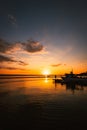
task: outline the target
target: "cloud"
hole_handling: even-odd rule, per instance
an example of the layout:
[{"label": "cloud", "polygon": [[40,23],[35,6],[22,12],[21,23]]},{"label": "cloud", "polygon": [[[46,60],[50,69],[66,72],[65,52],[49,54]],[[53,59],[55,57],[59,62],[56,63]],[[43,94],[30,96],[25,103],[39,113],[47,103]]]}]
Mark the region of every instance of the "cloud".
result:
[{"label": "cloud", "polygon": [[8,14],[8,19],[11,24],[16,24],[16,20],[17,21],[15,17],[11,14]]},{"label": "cloud", "polygon": [[0,69],[4,69],[13,70],[26,70],[21,68],[10,67],[0,66]]},{"label": "cloud", "polygon": [[24,66],[28,65],[28,64],[22,61],[18,61],[13,59],[10,57],[4,55],[0,55],[0,63],[5,62],[16,62],[20,65]]},{"label": "cloud", "polygon": [[40,52],[44,50],[44,47],[40,42],[32,40],[28,40],[27,42],[21,43],[23,42],[10,43],[2,39],[0,39],[0,52],[2,53],[6,53],[11,51],[15,51],[14,52],[18,50],[16,49],[21,50],[23,50],[29,53],[33,53]]},{"label": "cloud", "polygon": [[22,61],[17,61],[19,64],[20,65],[25,66],[30,64],[28,64]]},{"label": "cloud", "polygon": [[62,63],[58,63],[60,64],[53,64],[50,66],[54,67],[65,66],[67,66],[67,64],[63,63],[65,64]]},{"label": "cloud", "polygon": [[9,57],[2,55],[0,55],[0,62],[4,62],[8,61],[9,62],[15,62],[15,60],[13,60]]},{"label": "cloud", "polygon": [[54,64],[50,66],[54,67],[58,67],[62,65],[60,62],[59,64]]},{"label": "cloud", "polygon": [[44,48],[42,44],[40,42],[32,40],[28,40],[26,43],[22,43],[22,46],[24,50],[30,53],[33,53],[42,51]]},{"label": "cloud", "polygon": [[[25,62],[23,58],[22,58],[23,53],[26,54],[26,52],[30,54],[31,53],[37,54],[35,53],[39,52],[43,52],[44,48],[42,44],[40,42],[32,40],[28,40],[27,42],[20,42],[12,43],[5,41],[7,40],[0,39],[0,64],[5,62],[10,63],[16,63],[21,66],[24,66],[29,65],[29,64]],[[23,59],[21,60],[20,60],[21,58]]]},{"label": "cloud", "polygon": [[14,45],[2,39],[0,39],[0,51],[1,53],[5,53],[10,50],[14,47]]}]

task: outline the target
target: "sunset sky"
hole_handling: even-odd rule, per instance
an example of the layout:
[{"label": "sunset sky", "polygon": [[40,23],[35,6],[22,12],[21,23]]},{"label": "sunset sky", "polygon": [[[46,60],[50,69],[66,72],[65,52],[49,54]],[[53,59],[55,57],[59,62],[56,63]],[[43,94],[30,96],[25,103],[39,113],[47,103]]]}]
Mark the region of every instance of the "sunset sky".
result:
[{"label": "sunset sky", "polygon": [[69,72],[73,69],[74,73],[78,73],[87,71],[87,5],[86,1],[82,0],[77,1],[71,0],[69,2],[66,0],[63,1],[51,0],[1,0],[0,5],[0,74],[44,74],[47,70],[49,74],[64,74],[65,72]]}]

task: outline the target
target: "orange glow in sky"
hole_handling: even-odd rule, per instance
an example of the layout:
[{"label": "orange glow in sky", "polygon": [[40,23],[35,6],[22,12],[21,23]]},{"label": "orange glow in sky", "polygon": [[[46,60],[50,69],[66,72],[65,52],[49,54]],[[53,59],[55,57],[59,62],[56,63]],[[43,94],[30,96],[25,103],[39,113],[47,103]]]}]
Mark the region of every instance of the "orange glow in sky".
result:
[{"label": "orange glow in sky", "polygon": [[[21,48],[22,44],[23,43],[15,43],[13,47],[12,45],[12,50],[8,48],[10,50],[6,52],[5,51],[3,55],[1,55],[0,72],[0,74],[40,74],[44,75],[57,74],[63,74],[69,72],[73,69],[74,74],[75,73],[78,73],[87,71],[87,61],[78,57],[74,56],[74,50],[71,54],[71,49],[72,51],[73,47],[68,46],[63,49],[65,49],[64,51],[61,49],[54,49],[51,51],[50,51],[48,46],[47,48],[43,47],[40,43],[34,42],[32,45],[29,41],[29,43],[23,45],[28,44],[30,48],[28,48],[30,52],[28,52],[24,50]],[[3,39],[1,44],[2,45],[7,43],[2,43],[4,42]],[[33,52],[31,51],[36,51],[36,50],[40,52]],[[53,48],[51,45],[49,46]],[[3,51],[3,50],[4,49],[0,50]],[[3,45],[5,46],[7,45]]]}]

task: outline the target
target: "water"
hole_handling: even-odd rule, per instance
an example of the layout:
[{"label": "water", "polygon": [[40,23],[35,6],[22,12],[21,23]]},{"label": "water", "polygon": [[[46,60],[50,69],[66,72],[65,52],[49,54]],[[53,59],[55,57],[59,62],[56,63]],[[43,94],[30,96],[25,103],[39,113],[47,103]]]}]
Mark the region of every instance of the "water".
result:
[{"label": "water", "polygon": [[67,130],[71,130],[80,129],[84,130],[86,126],[87,110],[87,86],[83,86],[75,85],[72,86],[68,85],[55,84],[52,79],[42,78],[26,78],[22,77],[16,78],[5,78],[7,77],[0,79],[0,130],[11,130],[28,129],[32,130],[33,129],[57,129],[61,130],[62,129]]}]

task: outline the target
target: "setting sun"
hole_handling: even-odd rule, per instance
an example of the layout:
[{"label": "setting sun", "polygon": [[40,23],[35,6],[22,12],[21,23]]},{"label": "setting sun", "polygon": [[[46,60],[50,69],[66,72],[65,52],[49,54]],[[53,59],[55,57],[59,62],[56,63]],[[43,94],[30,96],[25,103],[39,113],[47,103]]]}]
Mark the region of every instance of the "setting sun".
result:
[{"label": "setting sun", "polygon": [[45,75],[49,75],[50,73],[50,71],[48,70],[44,70],[43,73]]}]

